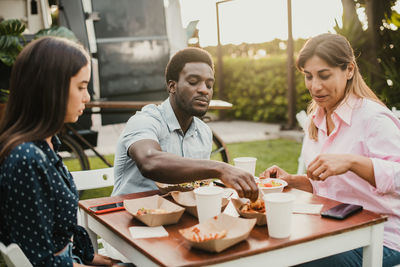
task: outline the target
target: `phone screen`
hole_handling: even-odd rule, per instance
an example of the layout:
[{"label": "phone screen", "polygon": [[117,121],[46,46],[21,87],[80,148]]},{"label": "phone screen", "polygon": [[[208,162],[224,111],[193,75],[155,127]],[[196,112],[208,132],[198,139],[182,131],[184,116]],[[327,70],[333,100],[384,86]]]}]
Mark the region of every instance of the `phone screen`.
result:
[{"label": "phone screen", "polygon": [[344,203],[342,203],[321,213],[321,216],[326,217],[338,219],[344,219],[353,214],[363,209],[363,207],[359,205],[350,204]]},{"label": "phone screen", "polygon": [[91,210],[94,211],[99,211],[111,209],[119,207],[122,207],[123,206],[123,202],[119,202],[117,203],[107,204],[103,205],[90,207]]}]

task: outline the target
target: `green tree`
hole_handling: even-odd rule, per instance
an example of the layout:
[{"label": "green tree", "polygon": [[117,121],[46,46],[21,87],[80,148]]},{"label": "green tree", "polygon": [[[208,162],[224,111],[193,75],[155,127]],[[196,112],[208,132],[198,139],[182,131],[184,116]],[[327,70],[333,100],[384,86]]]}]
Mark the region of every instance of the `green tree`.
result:
[{"label": "green tree", "polygon": [[[395,106],[400,107],[400,73],[396,70],[400,69],[400,15],[392,8],[398,0],[342,0],[343,10],[343,25],[341,29],[337,24],[335,28],[337,33],[341,34],[347,37],[354,48],[360,68],[361,72],[369,85],[388,106]],[[367,17],[367,24],[363,25],[359,19],[357,13],[357,9],[363,9]]]}]

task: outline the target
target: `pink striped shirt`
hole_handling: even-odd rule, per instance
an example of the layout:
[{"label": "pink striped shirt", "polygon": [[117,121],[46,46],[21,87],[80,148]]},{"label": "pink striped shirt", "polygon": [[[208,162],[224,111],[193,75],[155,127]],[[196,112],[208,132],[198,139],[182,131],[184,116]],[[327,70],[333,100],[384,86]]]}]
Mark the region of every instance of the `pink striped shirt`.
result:
[{"label": "pink striped shirt", "polygon": [[362,205],[365,209],[388,216],[388,220],[385,224],[384,231],[384,245],[400,252],[400,122],[389,109],[371,100],[350,97],[333,112],[332,117],[335,127],[328,137],[327,132],[325,113],[323,109],[318,107],[312,118],[318,129],[318,141],[310,140],[307,130],[302,149],[302,155],[307,166],[318,154],[356,154],[366,156],[372,160],[375,174],[376,187],[372,186],[366,181],[350,171],[340,175],[330,177],[323,181],[310,180],[315,194],[330,198],[342,202]]}]

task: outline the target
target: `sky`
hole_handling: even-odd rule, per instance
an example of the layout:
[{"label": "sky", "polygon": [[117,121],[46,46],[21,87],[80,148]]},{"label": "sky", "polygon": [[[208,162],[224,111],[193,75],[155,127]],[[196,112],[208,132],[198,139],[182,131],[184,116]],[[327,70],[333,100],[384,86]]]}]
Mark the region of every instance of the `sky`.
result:
[{"label": "sky", "polygon": [[[221,43],[226,44],[230,43],[239,44],[244,42],[251,43],[260,43],[272,40],[276,38],[287,40],[288,34],[287,9],[287,0],[236,0],[219,4]],[[342,7],[341,0],[292,0],[292,24],[293,38],[308,38],[312,36],[330,31],[332,32],[336,19],[341,27]],[[185,28],[190,21],[196,20],[200,20],[198,25],[200,42],[200,47],[217,45],[216,0],[181,0],[182,23]]]}]

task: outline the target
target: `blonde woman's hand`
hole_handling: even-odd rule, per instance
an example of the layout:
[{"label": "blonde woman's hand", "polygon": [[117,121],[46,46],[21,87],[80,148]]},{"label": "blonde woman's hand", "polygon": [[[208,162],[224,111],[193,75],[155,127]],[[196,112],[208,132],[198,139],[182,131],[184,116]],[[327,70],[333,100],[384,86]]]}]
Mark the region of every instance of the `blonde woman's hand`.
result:
[{"label": "blonde woman's hand", "polygon": [[344,173],[350,170],[351,166],[352,158],[352,154],[320,154],[308,165],[307,170],[307,176],[314,180],[324,180],[331,176],[335,175],[339,175]]},{"label": "blonde woman's hand", "polygon": [[267,169],[262,173],[260,174],[260,178],[278,178],[286,181],[287,182],[289,187],[295,188],[312,193],[313,189],[311,184],[308,178],[304,175],[293,175],[288,173],[281,168],[275,165]]},{"label": "blonde woman's hand", "polygon": [[284,180],[290,177],[291,175],[289,174],[281,168],[279,166],[273,165],[267,169],[258,176],[261,178],[277,178],[284,179]]}]

